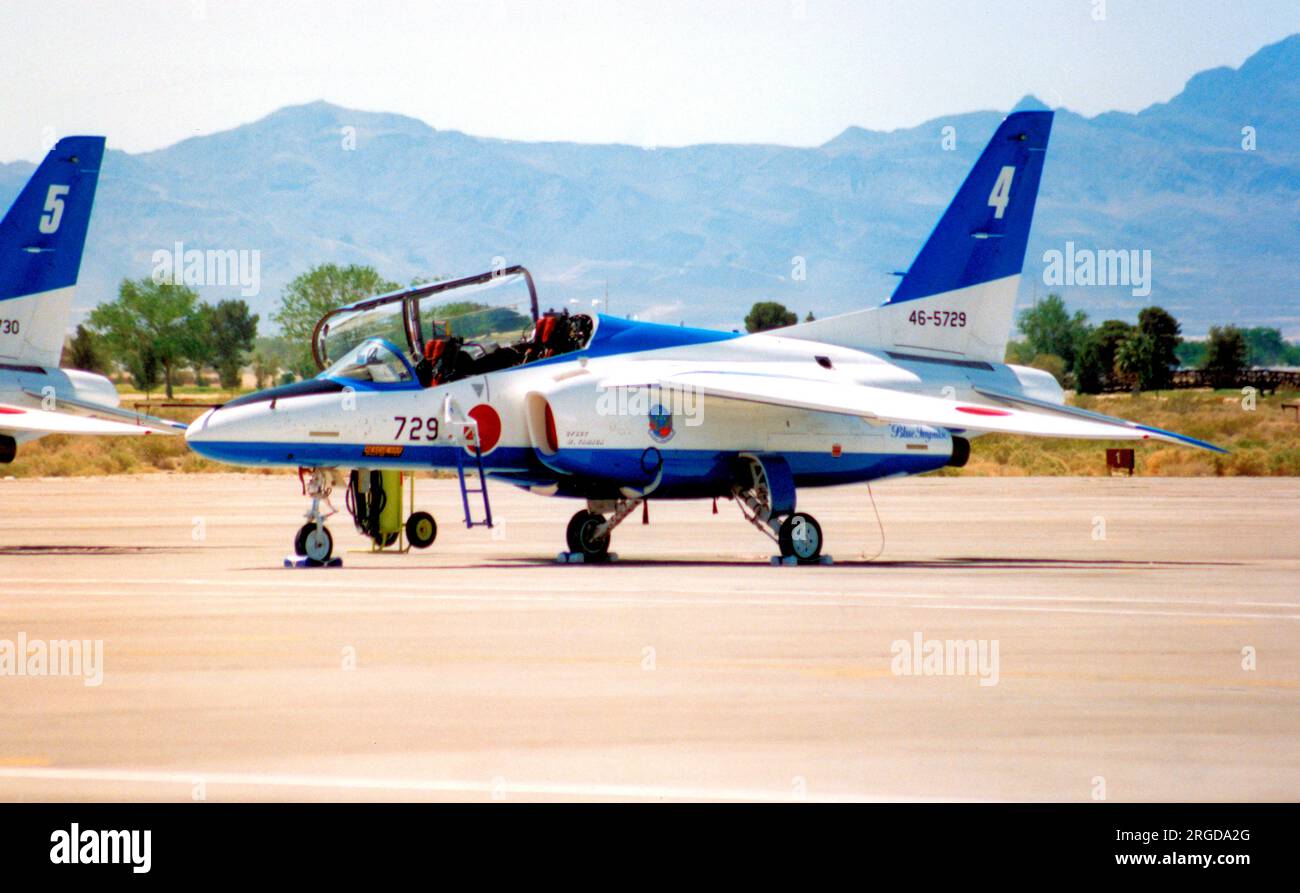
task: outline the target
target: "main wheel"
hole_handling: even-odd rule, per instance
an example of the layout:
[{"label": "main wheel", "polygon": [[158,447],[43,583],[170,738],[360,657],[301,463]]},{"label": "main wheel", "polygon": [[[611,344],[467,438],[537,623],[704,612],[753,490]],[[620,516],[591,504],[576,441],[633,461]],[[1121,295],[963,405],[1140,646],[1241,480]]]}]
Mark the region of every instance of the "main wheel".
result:
[{"label": "main wheel", "polygon": [[414,512],[408,518],[406,524],[406,537],[411,546],[422,549],[429,547],[435,541],[437,534],[437,525],[432,515],[426,512]]},{"label": "main wheel", "polygon": [[603,515],[585,510],[581,510],[572,517],[567,526],[566,539],[569,551],[593,558],[602,558],[608,554],[610,538],[607,532],[597,537],[596,531],[606,520]]},{"label": "main wheel", "polygon": [[821,527],[813,516],[803,513],[793,513],[783,522],[778,533],[778,538],[782,557],[794,557],[801,563],[815,563],[819,558],[823,544]]},{"label": "main wheel", "polygon": [[300,528],[295,535],[294,540],[294,546],[295,554],[302,556],[307,556],[306,543],[307,536],[316,529],[315,523],[307,523]]},{"label": "main wheel", "polygon": [[329,560],[332,554],[333,543],[332,536],[326,527],[313,525],[308,525],[311,529],[307,533],[304,539],[304,553],[309,560],[322,564]]}]

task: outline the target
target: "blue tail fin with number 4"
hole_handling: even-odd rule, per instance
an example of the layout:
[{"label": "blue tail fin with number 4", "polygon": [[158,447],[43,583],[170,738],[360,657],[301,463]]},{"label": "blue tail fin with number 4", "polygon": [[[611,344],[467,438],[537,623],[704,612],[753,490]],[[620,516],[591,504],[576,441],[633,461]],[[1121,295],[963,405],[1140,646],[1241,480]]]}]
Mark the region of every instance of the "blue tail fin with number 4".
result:
[{"label": "blue tail fin with number 4", "polygon": [[888,349],[926,356],[1002,362],[1013,319],[1014,307],[1053,118],[1051,111],[1021,111],[1005,117],[891,297],[881,306],[783,329],[780,335],[822,341],[863,349]]}]

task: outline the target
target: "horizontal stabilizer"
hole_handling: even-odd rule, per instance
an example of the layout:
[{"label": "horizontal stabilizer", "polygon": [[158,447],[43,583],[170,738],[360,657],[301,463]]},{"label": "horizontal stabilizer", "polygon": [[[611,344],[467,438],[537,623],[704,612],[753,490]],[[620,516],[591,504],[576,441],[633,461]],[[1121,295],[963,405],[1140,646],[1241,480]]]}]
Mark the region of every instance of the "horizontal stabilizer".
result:
[{"label": "horizontal stabilizer", "polygon": [[16,406],[0,404],[0,433],[48,434],[55,433],[105,435],[137,435],[153,433],[151,428],[121,422]]},{"label": "horizontal stabilizer", "polygon": [[[183,435],[188,426],[184,423],[117,407],[113,407],[87,401],[82,401],[67,397],[58,397],[59,406],[69,408],[76,415],[99,417],[107,417],[111,420],[119,420],[125,423],[152,429],[160,433]],[[28,395],[39,400],[43,398],[42,394],[29,390],[24,390]]]}]

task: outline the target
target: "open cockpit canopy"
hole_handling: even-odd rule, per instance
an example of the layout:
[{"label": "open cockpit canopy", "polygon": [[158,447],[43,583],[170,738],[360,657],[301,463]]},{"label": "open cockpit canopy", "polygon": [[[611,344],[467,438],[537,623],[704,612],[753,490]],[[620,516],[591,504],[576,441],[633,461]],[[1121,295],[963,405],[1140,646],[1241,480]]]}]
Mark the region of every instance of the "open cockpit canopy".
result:
[{"label": "open cockpit canopy", "polygon": [[530,274],[523,266],[514,266],[452,281],[435,282],[359,301],[329,312],[318,321],[312,337],[313,356],[322,371],[368,339],[378,337],[405,348],[413,360],[423,356],[426,342],[454,335],[468,341],[503,336],[512,340],[533,326],[539,317],[536,291]]},{"label": "open cockpit canopy", "polygon": [[597,323],[590,315],[549,312],[539,315],[536,289],[527,268],[514,266],[458,280],[431,283],[360,301],[329,312],[318,321],[312,336],[313,356],[324,377],[370,378],[381,384],[372,374],[385,375],[385,369],[397,369],[389,360],[405,360],[422,387],[506,368],[585,347]]}]

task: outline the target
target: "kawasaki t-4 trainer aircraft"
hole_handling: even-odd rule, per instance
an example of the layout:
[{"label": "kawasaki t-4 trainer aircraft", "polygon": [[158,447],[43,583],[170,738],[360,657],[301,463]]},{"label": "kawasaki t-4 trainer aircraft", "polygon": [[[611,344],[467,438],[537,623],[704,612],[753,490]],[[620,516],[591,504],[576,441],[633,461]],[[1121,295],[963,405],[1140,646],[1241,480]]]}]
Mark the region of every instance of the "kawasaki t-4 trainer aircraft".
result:
[{"label": "kawasaki t-4 trainer aircraft", "polygon": [[68,317],[72,304],[106,139],[98,136],[70,136],[57,141],[0,222],[0,464],[14,461],[18,444],[52,433],[115,435],[147,434],[153,431],[177,434],[186,426],[119,409],[119,393],[106,377],[91,372],[59,368]]},{"label": "kawasaki t-4 trainer aircraft", "polygon": [[[240,465],[286,465],[311,470],[312,509],[295,545],[314,562],[328,560],[333,544],[319,507],[337,469],[356,469],[348,499],[361,499],[375,469],[459,470],[467,525],[472,523],[465,470],[478,475],[488,522],[487,480],[506,481],[539,494],[586,500],[567,527],[568,556],[594,561],[607,555],[612,530],[646,499],[734,498],[753,525],[774,539],[788,561],[818,562],[824,545],[821,526],[796,508],[797,490],[920,473],[966,462],[972,438],[986,432],[1106,440],[1160,440],[1218,449],[1191,438],[1063,405],[1063,391],[1050,373],[1002,363],[1052,120],[1051,112],[1017,112],[1004,119],[894,294],[879,306],[760,334],[747,335],[639,322],[602,315],[539,312],[532,278],[521,266],[374,298],[333,312],[319,322],[313,340],[319,377],[243,397],[203,415],[186,433],[192,448],[205,456]],[[504,347],[483,335],[506,326],[482,319],[446,318],[451,305],[492,289],[518,287],[531,312],[531,332]],[[435,529],[423,512],[406,527],[414,545],[427,545]]]}]

